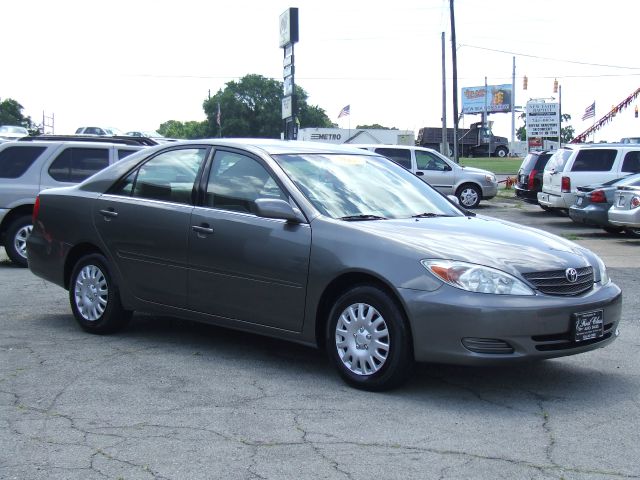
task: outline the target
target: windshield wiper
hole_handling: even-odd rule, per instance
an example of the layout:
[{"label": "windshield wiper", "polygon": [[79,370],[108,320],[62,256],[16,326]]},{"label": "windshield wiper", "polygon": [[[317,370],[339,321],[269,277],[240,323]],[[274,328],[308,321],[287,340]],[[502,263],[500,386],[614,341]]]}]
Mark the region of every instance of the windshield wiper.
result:
[{"label": "windshield wiper", "polygon": [[351,221],[377,220],[385,220],[388,218],[381,216],[369,214],[360,214],[358,215],[351,215],[340,217],[340,220]]},{"label": "windshield wiper", "polygon": [[425,218],[442,217],[446,217],[451,216],[446,214],[441,214],[430,212],[423,212],[425,213],[415,214],[417,215],[412,215],[411,218]]}]

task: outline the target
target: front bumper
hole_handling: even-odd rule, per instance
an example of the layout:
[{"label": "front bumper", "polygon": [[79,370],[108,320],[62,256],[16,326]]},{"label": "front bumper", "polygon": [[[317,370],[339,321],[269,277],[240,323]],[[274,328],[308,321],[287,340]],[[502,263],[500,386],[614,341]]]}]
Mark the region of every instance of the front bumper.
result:
[{"label": "front bumper", "polygon": [[484,184],[481,186],[482,190],[482,197],[484,200],[488,200],[495,197],[497,195],[498,189],[498,184],[496,183],[494,184],[490,184],[488,185]]},{"label": "front bumper", "polygon": [[624,210],[612,208],[608,212],[608,219],[610,223],[616,226],[627,226],[635,228],[640,228],[640,208],[635,208],[631,210]]},{"label": "front bumper", "polygon": [[[621,291],[614,283],[596,287],[586,294],[574,297],[554,297],[541,294],[533,296],[503,296],[466,292],[446,285],[433,292],[401,289],[400,293],[406,308],[413,335],[414,354],[416,361],[476,365],[506,364],[519,361],[559,357],[588,351],[607,345],[617,337],[622,305]],[[572,338],[572,317],[574,313],[588,312],[603,309],[604,327],[604,336],[597,339],[576,343]]]}]

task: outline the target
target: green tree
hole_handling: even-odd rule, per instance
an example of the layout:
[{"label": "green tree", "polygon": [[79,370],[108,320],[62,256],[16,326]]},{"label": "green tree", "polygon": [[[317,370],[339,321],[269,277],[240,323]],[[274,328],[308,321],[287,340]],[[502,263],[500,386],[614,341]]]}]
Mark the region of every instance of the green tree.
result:
[{"label": "green tree", "polygon": [[[573,126],[569,125],[561,126],[561,139],[562,143],[568,143],[573,140],[575,131]],[[516,138],[521,141],[526,141],[527,136],[526,127],[526,113],[522,112],[519,117],[525,123],[519,127],[516,131]],[[562,114],[562,124],[564,125],[571,120],[571,114]]]},{"label": "green tree", "polygon": [[161,124],[157,131],[162,135],[169,138],[186,139],[190,139],[207,138],[207,121],[191,121],[183,122],[174,120],[170,120]]},{"label": "green tree", "polygon": [[392,130],[399,130],[395,127],[385,127],[379,124],[375,123],[376,124],[366,125],[360,125],[356,126],[356,129],[373,129]]},{"label": "green tree", "polygon": [[[283,82],[267,78],[257,74],[249,74],[237,81],[230,81],[212,97],[204,101],[203,108],[207,117],[207,136],[219,136],[220,128],[217,122],[219,110],[221,122],[221,136],[230,137],[279,138],[283,128],[281,114],[283,91]],[[329,127],[334,126],[322,108],[307,104],[308,94],[300,87],[296,85],[296,93],[298,105],[298,117],[301,128],[310,127]]]},{"label": "green tree", "polygon": [[32,122],[31,118],[22,114],[23,106],[14,99],[8,98],[0,102],[0,125],[9,125],[22,126],[30,130],[32,133],[37,132],[37,126]]}]

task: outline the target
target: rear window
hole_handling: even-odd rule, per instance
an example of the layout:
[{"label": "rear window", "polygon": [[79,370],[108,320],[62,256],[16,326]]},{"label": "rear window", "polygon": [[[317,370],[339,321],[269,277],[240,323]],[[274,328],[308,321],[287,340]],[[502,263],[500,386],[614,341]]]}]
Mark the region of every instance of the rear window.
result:
[{"label": "rear window", "polygon": [[534,154],[528,154],[523,161],[520,168],[527,171],[536,170],[543,170],[548,161],[551,156],[551,153],[543,153],[539,154],[538,153]]},{"label": "rear window", "polygon": [[46,149],[46,147],[37,147],[33,146],[25,147],[19,147],[15,146],[6,148],[0,152],[0,178],[20,178],[34,162]]},{"label": "rear window", "polygon": [[624,158],[621,171],[624,172],[636,173],[640,173],[640,151],[631,151],[627,152]]},{"label": "rear window", "polygon": [[376,148],[375,152],[379,154],[387,157],[397,162],[406,169],[411,170],[411,151],[408,149],[382,148]]},{"label": "rear window", "polygon": [[583,150],[579,151],[570,170],[576,172],[580,172],[589,171],[587,172],[599,171],[606,172],[612,169],[617,154],[617,150],[609,149],[595,149],[591,150]]},{"label": "rear window", "polygon": [[556,171],[558,172],[563,171],[567,161],[573,152],[573,150],[567,149],[562,149],[556,151],[550,158],[547,163],[545,167],[545,171]]},{"label": "rear window", "polygon": [[109,162],[109,153],[108,149],[85,148],[69,148],[65,150],[54,160],[49,169],[49,173],[52,178],[61,182],[70,182],[77,183],[87,178],[102,169],[108,166]]}]

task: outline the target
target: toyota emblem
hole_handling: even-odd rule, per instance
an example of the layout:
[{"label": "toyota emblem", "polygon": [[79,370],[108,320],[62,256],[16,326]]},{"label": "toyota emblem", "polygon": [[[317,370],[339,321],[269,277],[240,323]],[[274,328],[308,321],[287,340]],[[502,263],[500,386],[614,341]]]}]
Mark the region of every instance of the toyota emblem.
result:
[{"label": "toyota emblem", "polygon": [[575,283],[576,282],[578,278],[578,274],[576,269],[574,268],[567,268],[565,271],[565,276],[567,280],[571,283]]}]

